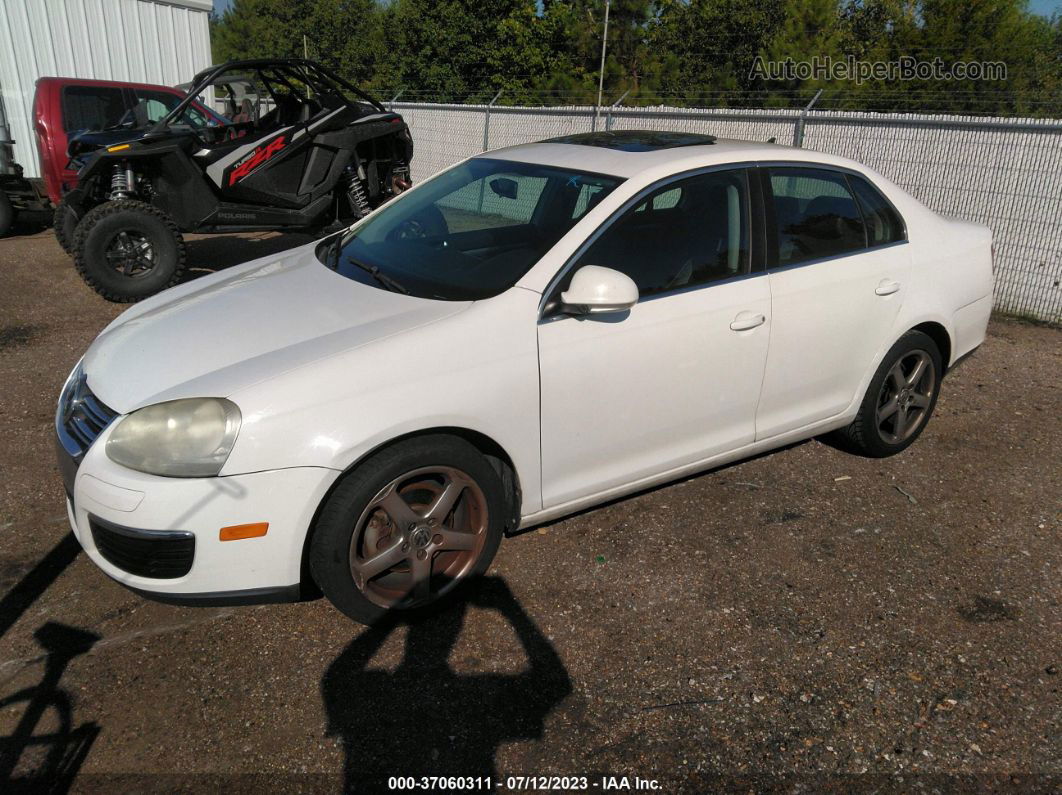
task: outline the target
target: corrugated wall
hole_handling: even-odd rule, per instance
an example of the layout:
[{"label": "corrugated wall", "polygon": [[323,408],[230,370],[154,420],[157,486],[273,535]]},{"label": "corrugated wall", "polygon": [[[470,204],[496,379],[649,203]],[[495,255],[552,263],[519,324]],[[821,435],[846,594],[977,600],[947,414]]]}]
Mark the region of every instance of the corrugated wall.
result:
[{"label": "corrugated wall", "polygon": [[59,76],[175,85],[186,81],[211,63],[207,0],[172,0],[166,3],[149,0],[0,0],[0,84],[17,160],[29,176],[39,176],[39,162],[32,126],[32,106],[35,81],[42,76]]},{"label": "corrugated wall", "polygon": [[[877,169],[939,213],[987,224],[993,231],[996,247],[996,308],[1057,324],[1062,322],[1062,122],[1057,120],[853,113],[809,114],[803,147],[850,157]],[[780,144],[791,144],[800,111],[658,108],[617,108],[612,115],[611,127],[704,132],[726,137],[764,141],[774,137]],[[459,160],[483,150],[486,106],[395,104],[410,124],[415,142],[413,177],[419,181]],[[489,148],[495,148],[591,130],[593,108],[492,108],[489,116]],[[607,123],[604,110],[598,129]]]}]

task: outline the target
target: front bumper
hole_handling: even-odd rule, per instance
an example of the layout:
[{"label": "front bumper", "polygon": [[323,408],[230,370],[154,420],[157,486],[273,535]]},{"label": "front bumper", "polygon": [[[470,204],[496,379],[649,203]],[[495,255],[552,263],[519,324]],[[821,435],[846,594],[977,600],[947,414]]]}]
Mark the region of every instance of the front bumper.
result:
[{"label": "front bumper", "polygon": [[[140,593],[160,600],[198,604],[224,604],[289,600],[298,596],[302,575],[302,556],[305,537],[321,501],[339,473],[326,468],[303,467],[210,478],[167,478],[136,472],[109,461],[104,452],[105,431],[79,464],[63,459],[68,455],[60,444],[58,453],[68,492],[68,515],[73,532],[89,558],[111,578]],[[268,530],[265,536],[232,541],[220,541],[219,532],[222,527],[268,521]],[[163,548],[161,542],[182,540],[179,548]],[[174,555],[182,556],[179,566],[172,565]]]}]

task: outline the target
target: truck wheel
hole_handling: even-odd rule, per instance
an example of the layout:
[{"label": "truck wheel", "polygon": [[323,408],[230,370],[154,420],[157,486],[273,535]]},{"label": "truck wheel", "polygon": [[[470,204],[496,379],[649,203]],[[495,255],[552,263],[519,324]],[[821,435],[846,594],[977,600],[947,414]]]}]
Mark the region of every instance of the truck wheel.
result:
[{"label": "truck wheel", "polygon": [[89,211],[77,226],[74,238],[74,254],[76,268],[86,283],[107,300],[118,302],[134,302],[155,294],[177,283],[185,268],[185,249],[183,240],[175,224],[169,216],[150,204],[133,200],[119,200],[102,204]]},{"label": "truck wheel", "polygon": [[65,252],[72,255],[74,248],[74,237],[76,228],[80,220],[80,215],[65,199],[61,199],[56,207],[53,217],[53,231],[57,240]]},{"label": "truck wheel", "polygon": [[10,200],[5,193],[0,192],[0,237],[5,236],[14,225],[15,215],[15,211],[11,204]]}]

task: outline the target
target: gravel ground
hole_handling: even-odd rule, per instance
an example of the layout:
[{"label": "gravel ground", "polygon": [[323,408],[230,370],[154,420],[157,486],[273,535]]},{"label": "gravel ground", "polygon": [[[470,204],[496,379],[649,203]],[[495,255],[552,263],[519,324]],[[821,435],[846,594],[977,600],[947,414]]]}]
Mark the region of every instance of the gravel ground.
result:
[{"label": "gravel ground", "polygon": [[[606,789],[611,776],[655,780],[665,792],[912,790],[1057,791],[1062,784],[1062,700],[1059,696],[1062,624],[1062,419],[1059,330],[994,320],[985,346],[946,380],[935,417],[920,442],[895,459],[866,461],[813,441],[641,494],[510,538],[469,602],[421,623],[368,630],[349,622],[325,602],[239,608],[182,608],[147,602],[109,581],[82,555],[66,529],[62,489],[53,461],[52,413],[62,380],[94,335],[121,310],[86,289],[48,231],[0,240],[0,417],[6,430],[0,456],[0,774],[30,788],[47,778],[82,790],[273,789],[386,791],[389,775],[588,776],[588,790]],[[191,261],[230,264],[304,241],[265,235],[195,240],[190,246]]]}]

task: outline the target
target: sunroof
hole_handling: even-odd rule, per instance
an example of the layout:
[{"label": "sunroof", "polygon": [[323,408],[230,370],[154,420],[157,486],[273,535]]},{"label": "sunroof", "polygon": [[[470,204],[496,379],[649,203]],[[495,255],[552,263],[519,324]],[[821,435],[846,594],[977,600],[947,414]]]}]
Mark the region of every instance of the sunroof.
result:
[{"label": "sunroof", "polygon": [[592,146],[630,152],[643,152],[689,146],[714,144],[716,140],[715,136],[704,134],[641,130],[620,130],[616,131],[583,133],[547,139],[541,142]]}]

